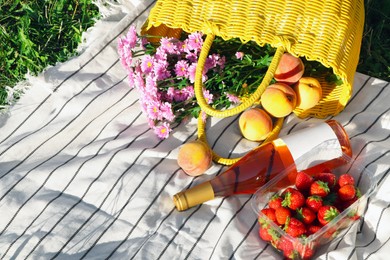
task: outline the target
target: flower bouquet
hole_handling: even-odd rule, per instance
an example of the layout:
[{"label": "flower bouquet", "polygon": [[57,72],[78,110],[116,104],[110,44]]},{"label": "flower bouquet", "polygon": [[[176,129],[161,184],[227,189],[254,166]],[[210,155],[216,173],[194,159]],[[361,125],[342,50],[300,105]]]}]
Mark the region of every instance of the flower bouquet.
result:
[{"label": "flower bouquet", "polygon": [[[197,103],[194,92],[195,73],[199,56],[204,40],[204,36],[201,32],[190,33],[182,33],[180,38],[159,37],[152,35],[139,35],[133,25],[126,34],[118,39],[118,50],[122,64],[128,73],[129,85],[139,91],[142,111],[146,114],[149,124],[159,138],[164,139],[169,137],[173,124],[187,121],[189,118],[201,116],[201,109]],[[254,92],[262,81],[275,53],[275,49],[269,45],[261,46],[251,41],[244,43],[238,38],[224,40],[217,36],[213,42],[202,73],[203,94],[209,105],[215,109],[222,110],[240,104]],[[329,80],[337,80],[331,71],[317,62],[305,60],[306,75],[322,74],[326,73],[330,76]]]}]

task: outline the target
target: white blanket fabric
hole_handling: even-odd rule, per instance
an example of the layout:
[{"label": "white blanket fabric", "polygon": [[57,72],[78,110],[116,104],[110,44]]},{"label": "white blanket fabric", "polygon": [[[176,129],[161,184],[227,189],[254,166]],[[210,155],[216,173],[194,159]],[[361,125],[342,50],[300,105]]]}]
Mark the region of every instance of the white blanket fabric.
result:
[{"label": "white blanket fabric", "polygon": [[[217,199],[183,212],[176,211],[171,197],[177,192],[213,177],[226,168],[215,164],[202,177],[192,178],[184,174],[175,161],[180,144],[196,138],[196,120],[175,128],[168,140],[160,141],[149,128],[145,117],[141,112],[136,91],[129,88],[125,71],[118,60],[117,39],[133,24],[142,26],[154,1],[129,1],[128,14],[121,16],[109,16],[94,27],[82,54],[67,62],[50,68],[38,77],[30,79],[31,89],[0,120],[0,257],[4,259],[82,259],[282,259],[281,255],[261,240],[258,235],[257,217],[250,205],[250,195],[243,195]],[[369,201],[364,218],[349,229],[347,235],[319,249],[315,259],[388,259],[390,250],[390,181],[388,177],[390,161],[390,83],[356,73],[353,96],[344,111],[335,117],[345,128],[350,135],[355,155],[364,161],[364,166],[378,177],[378,188]],[[237,157],[248,151],[255,144],[242,140],[234,117],[221,120],[212,119],[208,131],[208,140],[221,155]],[[318,119],[301,120],[292,115],[286,120],[280,137]]]}]

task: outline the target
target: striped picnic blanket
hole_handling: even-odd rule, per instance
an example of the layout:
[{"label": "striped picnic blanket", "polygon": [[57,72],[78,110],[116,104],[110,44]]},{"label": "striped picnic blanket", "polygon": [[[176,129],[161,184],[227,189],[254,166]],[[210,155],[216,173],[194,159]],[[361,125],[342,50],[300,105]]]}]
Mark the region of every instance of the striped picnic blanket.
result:
[{"label": "striped picnic blanket", "polygon": [[[148,0],[140,1],[129,1],[129,12],[110,16],[99,22],[91,32],[91,39],[80,55],[65,63],[49,68],[38,77],[30,78],[31,88],[0,120],[0,259],[83,259],[280,259],[281,255],[259,239],[257,217],[250,204],[251,195],[243,195],[217,199],[180,213],[173,207],[172,196],[177,192],[213,177],[226,168],[220,165],[213,165],[205,175],[195,178],[185,175],[175,161],[180,144],[196,139],[196,120],[175,127],[170,138],[160,141],[150,129],[145,116],[141,112],[138,93],[129,87],[126,74],[118,58],[116,41],[132,24],[141,27],[155,1]],[[378,188],[370,199],[363,219],[350,227],[346,235],[320,248],[315,259],[388,259],[390,250],[390,181],[388,177],[390,161],[390,83],[356,73],[353,97],[344,111],[335,117],[349,133],[355,155],[363,161],[365,167],[378,177]],[[211,119],[207,138],[220,155],[236,157],[248,151],[254,144],[242,139],[237,128],[237,117],[222,119]],[[299,119],[292,115],[286,119],[280,137],[319,119]]]}]

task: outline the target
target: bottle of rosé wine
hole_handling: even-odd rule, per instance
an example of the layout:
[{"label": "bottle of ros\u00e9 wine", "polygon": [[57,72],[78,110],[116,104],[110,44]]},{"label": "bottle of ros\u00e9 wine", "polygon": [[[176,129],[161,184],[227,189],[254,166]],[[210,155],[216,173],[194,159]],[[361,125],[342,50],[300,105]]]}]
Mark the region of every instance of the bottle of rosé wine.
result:
[{"label": "bottle of ros\u00e9 wine", "polygon": [[[238,161],[229,167],[226,171],[212,179],[186,190],[179,192],[173,196],[174,203],[178,211],[182,211],[218,197],[224,197],[239,194],[252,194],[259,188],[278,174],[284,171],[289,171],[283,181],[293,184],[298,171],[303,171],[312,175],[324,171],[332,169],[347,163],[346,157],[349,158],[353,155],[348,135],[340,123],[334,120],[328,120],[297,131],[293,133],[260,146],[249,152]],[[299,160],[301,156],[305,156],[305,160]],[[323,146],[320,150],[316,148]],[[326,146],[324,150],[324,143]]]}]

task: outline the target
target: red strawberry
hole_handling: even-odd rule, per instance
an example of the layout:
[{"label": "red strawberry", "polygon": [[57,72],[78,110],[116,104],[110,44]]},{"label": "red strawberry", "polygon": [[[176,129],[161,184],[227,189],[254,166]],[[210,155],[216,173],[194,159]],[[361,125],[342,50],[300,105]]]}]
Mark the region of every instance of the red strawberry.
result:
[{"label": "red strawberry", "polygon": [[303,206],[305,202],[305,198],[303,194],[299,191],[295,189],[293,189],[288,192],[285,195],[284,199],[281,206],[288,207],[293,210],[295,210]]},{"label": "red strawberry", "polygon": [[340,176],[338,182],[339,186],[342,187],[349,184],[354,185],[355,185],[355,181],[353,177],[353,176],[349,175],[351,174],[346,173],[341,175]]},{"label": "red strawberry", "polygon": [[346,184],[346,185],[340,187],[340,189],[338,191],[338,195],[341,200],[344,201],[352,200],[355,196],[356,195],[356,191],[355,186],[350,184]]},{"label": "red strawberry", "polygon": [[314,212],[318,212],[319,208],[323,206],[323,201],[322,197],[316,195],[312,195],[312,196],[307,197],[305,205]]},{"label": "red strawberry", "polygon": [[294,249],[294,248],[293,244],[291,240],[285,236],[281,236],[279,240],[276,245],[276,248],[282,251],[288,251],[290,249]]},{"label": "red strawberry", "polygon": [[303,223],[307,224],[311,224],[316,218],[316,214],[310,209],[306,207],[302,207],[296,211],[297,213],[297,218],[303,222]]},{"label": "red strawberry", "polygon": [[307,191],[309,190],[311,185],[314,180],[312,176],[309,175],[304,172],[298,172],[296,177],[295,184],[296,188],[301,191]]},{"label": "red strawberry", "polygon": [[283,251],[283,254],[285,258],[286,259],[290,260],[291,259],[296,259],[298,254],[296,250],[293,248],[291,249],[287,249]]},{"label": "red strawberry", "polygon": [[276,220],[277,220],[276,223],[280,225],[286,224],[285,223],[287,218],[291,216],[292,214],[292,213],[289,208],[284,207],[280,207],[275,210]]},{"label": "red strawberry", "polygon": [[310,235],[315,233],[321,229],[321,227],[317,225],[309,225],[307,228],[307,235]]},{"label": "red strawberry", "polygon": [[276,194],[274,195],[273,195],[268,203],[269,207],[269,208],[276,209],[282,206],[282,203],[283,199],[280,195]]},{"label": "red strawberry", "polygon": [[284,229],[285,230],[287,234],[291,235],[293,237],[299,237],[304,234],[306,233],[306,228],[304,224],[299,220],[293,217],[287,219]]},{"label": "red strawberry", "polygon": [[299,242],[295,244],[298,252],[300,256],[300,259],[304,259],[304,260],[313,258],[314,253],[314,249],[309,246],[311,245],[305,244]]},{"label": "red strawberry", "polygon": [[330,190],[327,183],[319,180],[313,182],[310,188],[310,195],[318,195],[316,196],[324,197],[328,195],[330,191]]},{"label": "red strawberry", "polygon": [[339,210],[334,206],[326,205],[320,208],[317,215],[318,221],[321,223],[319,224],[325,225],[331,221],[340,214]]},{"label": "red strawberry", "polygon": [[271,241],[272,239],[272,237],[268,232],[269,229],[266,227],[260,227],[259,232],[259,234],[260,238],[264,240],[265,241]]},{"label": "red strawberry", "polygon": [[267,226],[268,227],[260,227],[259,232],[260,237],[265,241],[277,241],[279,237],[277,233],[271,228]]},{"label": "red strawberry", "polygon": [[281,195],[283,199],[285,197],[287,193],[292,191],[295,190],[296,190],[296,189],[292,187],[289,187],[287,188],[283,191]]},{"label": "red strawberry", "polygon": [[[265,215],[271,220],[274,222],[276,222],[276,219],[275,210],[271,208],[265,208],[260,211]],[[262,223],[262,220],[260,220],[260,223]]]},{"label": "red strawberry", "polygon": [[327,240],[330,240],[334,238],[338,233],[337,231],[339,227],[337,226],[331,226],[330,228],[326,230],[327,231],[323,233],[322,237]]},{"label": "red strawberry", "polygon": [[285,236],[283,236],[278,240],[276,248],[283,252],[284,256],[288,258],[289,259],[294,259],[296,254],[292,241]]},{"label": "red strawberry", "polygon": [[268,225],[269,221],[270,220],[274,222],[276,222],[276,219],[275,210],[270,208],[264,208],[266,209],[262,209],[261,212],[262,213],[268,217],[269,219],[269,220],[263,217],[261,218],[259,218],[259,223],[262,225]]},{"label": "red strawberry", "polygon": [[329,189],[333,189],[336,185],[337,181],[337,179],[336,175],[330,172],[324,172],[320,173],[315,176],[315,180],[323,181],[324,182],[328,184]]},{"label": "red strawberry", "polygon": [[345,201],[341,201],[339,204],[340,211],[342,211],[346,209],[350,206],[355,202],[358,200],[358,196],[356,196],[350,200]]}]

